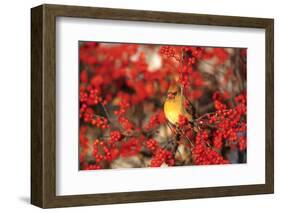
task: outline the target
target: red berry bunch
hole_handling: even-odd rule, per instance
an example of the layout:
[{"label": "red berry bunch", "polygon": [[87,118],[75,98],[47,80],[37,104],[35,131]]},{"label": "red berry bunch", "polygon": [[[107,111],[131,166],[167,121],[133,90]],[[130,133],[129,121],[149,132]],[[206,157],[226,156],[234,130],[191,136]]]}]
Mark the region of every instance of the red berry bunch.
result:
[{"label": "red berry bunch", "polygon": [[97,139],[93,142],[93,149],[92,156],[94,157],[96,164],[100,164],[101,166],[102,161],[104,161],[109,162],[113,160],[110,147],[106,141],[101,141]]},{"label": "red berry bunch", "polygon": [[[127,111],[130,107],[130,105],[129,101],[128,101],[124,99],[121,101],[120,100],[119,106],[119,110],[117,110],[114,112],[116,116],[121,116],[125,115]],[[121,98],[123,98],[122,95]]]},{"label": "red berry bunch", "polygon": [[216,110],[222,110],[226,109],[226,105],[217,100],[214,101],[214,106]]},{"label": "red berry bunch", "polygon": [[160,53],[161,54],[162,54],[170,58],[174,58],[179,61],[180,59],[181,58],[177,55],[177,51],[178,52],[176,48],[169,46],[162,46],[159,51]]},{"label": "red berry bunch", "polygon": [[154,153],[157,149],[158,151],[159,146],[160,147],[158,142],[154,139],[148,139],[150,140],[146,141],[146,146],[148,150]]},{"label": "red berry bunch", "polygon": [[150,117],[149,122],[145,125],[144,129],[148,131],[157,128],[161,125],[165,123],[166,122],[166,118],[164,113],[163,110],[160,111],[154,114]]},{"label": "red berry bunch", "polygon": [[80,109],[80,117],[82,117],[84,122],[86,123],[90,123],[94,117],[95,116],[94,111],[93,109],[86,106],[87,105],[82,105],[82,107]]},{"label": "red berry bunch", "polygon": [[80,90],[80,102],[83,103],[84,103],[90,106],[94,106],[102,102],[102,99],[100,95],[100,90],[96,89],[92,89],[91,87],[88,87],[88,90],[84,90],[86,89],[82,87]]},{"label": "red berry bunch", "polygon": [[134,126],[134,124],[126,118],[122,116],[121,115],[118,119],[119,122],[123,129],[127,132],[131,132],[133,130]]},{"label": "red berry bunch", "polygon": [[222,132],[217,130],[218,131],[214,131],[213,136],[213,145],[216,149],[220,150],[222,148],[223,144],[223,136]]},{"label": "red berry bunch", "polygon": [[100,96],[100,91],[97,89],[91,89],[88,97],[88,102],[87,100],[88,105],[93,106],[98,104],[101,103],[102,99]]},{"label": "red berry bunch", "polygon": [[110,141],[114,143],[114,142],[118,142],[121,138],[122,136],[120,132],[121,131],[119,131],[115,130],[117,131],[112,131],[110,134]]},{"label": "red berry bunch", "polygon": [[123,157],[128,157],[133,156],[137,154],[141,151],[141,142],[136,138],[133,137],[129,139],[130,140],[125,141],[121,144],[120,155]]},{"label": "red berry bunch", "polygon": [[246,137],[240,137],[238,140],[238,147],[240,151],[242,151],[246,149]]},{"label": "red berry bunch", "polygon": [[223,144],[230,146],[231,148],[238,147],[240,151],[246,150],[246,138],[242,135],[245,135],[246,131],[246,97],[244,92],[243,92],[234,98],[237,105],[233,108],[229,108],[226,104],[222,103],[223,101],[222,95],[217,93],[213,95],[214,102],[214,106],[217,111],[213,113],[207,115],[207,120],[202,119],[201,121],[199,118],[200,125],[206,123],[210,124],[215,131],[213,131],[213,138],[212,143],[215,148],[219,150],[225,145]]},{"label": "red berry bunch", "polygon": [[199,47],[189,47],[187,46],[182,48],[184,64],[190,67],[191,66],[197,62],[201,57],[203,52],[203,48]]},{"label": "red berry bunch", "polygon": [[227,159],[226,161],[217,151],[213,150],[210,146],[209,136],[207,131],[202,131],[204,132],[199,132],[196,137],[195,143],[195,147],[192,150],[192,156],[193,160],[196,165],[200,165],[219,164],[224,164],[229,163]]},{"label": "red berry bunch", "polygon": [[98,128],[105,129],[109,128],[109,124],[107,118],[102,117],[98,116],[95,116],[91,121],[91,123],[92,125],[97,127]]},{"label": "red berry bunch", "polygon": [[188,121],[187,117],[186,117],[183,115],[179,115],[178,123],[179,127],[183,128],[184,126],[188,125]]},{"label": "red berry bunch", "polygon": [[170,151],[160,148],[158,149],[157,149],[154,156],[152,157],[151,162],[151,167],[159,167],[163,165],[163,163],[165,163],[169,166],[170,166],[174,165],[174,161],[175,162],[173,158],[173,154]]}]

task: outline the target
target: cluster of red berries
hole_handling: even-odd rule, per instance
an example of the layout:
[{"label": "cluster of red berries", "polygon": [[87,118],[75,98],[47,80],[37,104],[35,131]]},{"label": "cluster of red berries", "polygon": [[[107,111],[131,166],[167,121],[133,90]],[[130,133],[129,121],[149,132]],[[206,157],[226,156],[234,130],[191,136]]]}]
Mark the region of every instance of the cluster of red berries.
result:
[{"label": "cluster of red berries", "polygon": [[204,54],[202,55],[203,59],[207,60],[210,59],[215,59],[216,61],[216,65],[220,65],[223,64],[229,59],[230,55],[225,48],[220,48],[216,47],[218,48],[211,48],[207,50],[209,51],[204,51]]},{"label": "cluster of red berries", "polygon": [[[92,156],[94,157],[96,164],[100,164],[102,162],[100,161],[106,160],[104,161],[110,162],[115,159],[112,154],[113,151],[109,145],[106,141],[101,141],[97,139],[93,142],[93,147]],[[115,155],[114,157],[116,157]]]},{"label": "cluster of red berries", "polygon": [[170,151],[160,148],[158,148],[153,156],[151,160],[151,167],[159,167],[163,165],[163,163],[164,163],[169,166],[173,166],[175,162],[173,155]]},{"label": "cluster of red berries", "polygon": [[108,119],[104,117],[99,116],[94,114],[94,110],[86,105],[87,104],[83,104],[80,109],[80,118],[82,118],[85,123],[88,123],[99,128],[104,129],[108,128],[109,126]]},{"label": "cluster of red berries", "polygon": [[80,102],[83,103],[84,103],[90,106],[94,106],[102,102],[102,99],[100,95],[100,91],[97,89],[88,88],[89,90],[90,91],[86,91],[84,88],[80,90]]},{"label": "cluster of red berries", "polygon": [[[130,107],[130,105],[129,101],[125,100],[127,99],[122,99],[123,100],[119,102],[119,110],[117,110],[113,113],[117,116],[121,116],[125,115],[127,111]],[[122,98],[122,96],[120,97]]]},{"label": "cluster of red berries", "polygon": [[88,93],[85,91],[80,91],[80,95],[79,93],[80,97],[80,102],[82,103],[86,103],[88,99]]},{"label": "cluster of red berries", "polygon": [[97,139],[93,142],[93,148],[92,155],[94,158],[96,163],[100,163],[104,158],[104,157],[101,153],[102,148],[106,145],[105,144],[104,142]]},{"label": "cluster of red berries", "polygon": [[169,166],[173,166],[175,162],[174,157],[171,151],[161,148],[159,142],[154,139],[150,138],[152,139],[147,140],[145,144],[146,144],[146,147],[152,154],[151,162],[150,163],[151,167],[159,167],[163,165],[164,163]]},{"label": "cluster of red berries", "polygon": [[146,146],[149,151],[154,153],[160,146],[159,145],[158,141],[157,141],[154,139],[150,139],[146,141]]},{"label": "cluster of red berries", "polygon": [[82,86],[80,88],[80,108],[79,112],[80,114],[80,118],[85,122],[102,129],[105,129],[109,127],[108,120],[107,118],[100,116],[95,114],[94,110],[93,106],[94,107],[99,104],[103,104],[103,100],[101,97],[101,93],[99,89],[95,89],[91,86],[86,87]]},{"label": "cluster of red berries", "polygon": [[217,130],[215,132],[214,130],[213,137],[213,145],[216,149],[220,150],[222,148],[223,144],[223,136],[222,132],[221,132]]},{"label": "cluster of red berries", "polygon": [[217,100],[214,101],[214,106],[216,110],[224,110],[228,107],[226,105]]},{"label": "cluster of red berries", "polygon": [[195,64],[197,60],[201,58],[203,53],[203,48],[199,47],[183,46],[185,47],[175,46],[162,46],[159,51],[160,53],[161,54],[167,56],[167,57],[176,59],[178,61],[184,60],[183,63],[189,66]]},{"label": "cluster of red berries", "polygon": [[187,117],[183,115],[180,114],[179,116],[178,123],[179,127],[183,128],[184,126],[188,125],[189,122],[188,121]]},{"label": "cluster of red berries", "polygon": [[97,63],[98,59],[93,53],[92,55],[92,50],[96,48],[98,45],[98,43],[94,42],[85,42],[84,44],[80,46],[79,51],[79,57],[81,62],[90,65],[95,65]]},{"label": "cluster of red berries", "polygon": [[152,130],[159,127],[159,125],[164,124],[165,124],[166,120],[165,114],[164,114],[163,110],[160,110],[160,111],[154,114],[150,117],[149,122],[145,125],[144,129],[148,131],[151,130]]},{"label": "cluster of red berries", "polygon": [[167,46],[162,46],[159,50],[160,54],[165,55],[170,58],[174,58],[179,61],[181,57],[178,55],[177,54],[178,51],[177,50],[175,47]]},{"label": "cluster of red berries", "polygon": [[240,137],[238,140],[238,147],[240,151],[241,151],[245,150],[247,146],[246,143],[246,137]]},{"label": "cluster of red berries", "polygon": [[158,116],[156,115],[152,115],[150,118],[148,123],[144,128],[147,130],[153,129],[158,126],[159,122],[158,124]]},{"label": "cluster of red berries", "polygon": [[140,142],[137,138],[133,137],[131,138],[126,141],[122,142],[120,150],[120,155],[123,157],[128,157],[133,156],[137,154],[141,151],[141,140]]},{"label": "cluster of red berries", "polygon": [[91,89],[90,91],[90,95],[89,93],[87,104],[91,106],[94,106],[100,103],[101,103],[102,99],[100,96],[100,91],[96,89]]},{"label": "cluster of red berries", "polygon": [[219,164],[225,164],[229,163],[229,161],[224,159],[219,153],[211,148],[210,145],[209,135],[207,131],[202,131],[204,132],[198,132],[196,138],[195,142],[195,146],[192,150],[192,154],[193,160],[196,165],[200,165]]},{"label": "cluster of red berries", "polygon": [[[131,105],[127,99],[121,99],[123,100],[119,102],[119,110],[117,110],[113,113],[118,117],[118,121],[119,123],[125,131],[130,132],[131,132],[134,127],[134,124],[129,119],[125,117],[127,112]],[[126,98],[128,98],[127,95]],[[120,96],[122,97],[121,94]]]},{"label": "cluster of red berries", "polygon": [[235,101],[237,104],[241,104],[246,105],[246,93],[244,92],[239,95],[235,97]]},{"label": "cluster of red berries", "polygon": [[189,67],[196,63],[202,56],[203,52],[203,48],[199,47],[189,47],[187,46],[182,48],[184,64],[189,66]]},{"label": "cluster of red berries", "polygon": [[209,147],[207,147],[201,144],[202,145],[196,145],[193,150],[192,152],[193,156],[193,160],[195,165],[209,165],[224,164],[228,164],[229,162],[229,161],[224,159],[218,152]]},{"label": "cluster of red berries", "polygon": [[195,89],[201,87],[203,83],[201,73],[196,70],[193,65],[194,65],[201,59],[203,52],[203,48],[191,47],[185,47],[181,49],[182,53],[182,59],[181,64],[178,69],[179,77],[179,81],[186,89],[191,88],[192,88],[192,90],[187,92],[189,92],[189,93],[193,92],[195,94],[189,94],[189,98],[190,97],[194,99],[200,97],[199,90]]},{"label": "cluster of red berries", "polygon": [[213,134],[213,143],[216,148],[221,149],[223,144],[223,141],[227,141],[230,145],[230,147],[238,146],[240,151],[246,150],[246,137],[240,137],[241,134],[245,134],[246,130],[246,97],[245,92],[235,97],[235,100],[237,105],[233,108],[229,109],[225,103],[224,105],[221,101],[223,100],[222,95],[216,94],[212,97],[216,100],[214,100],[214,105],[217,111],[214,113],[207,116],[208,120],[207,122],[211,125],[217,129]]},{"label": "cluster of red berries", "polygon": [[104,117],[97,116],[93,118],[92,117],[91,123],[92,125],[102,129],[106,129],[110,127],[109,126],[108,119]]},{"label": "cluster of red berries", "polygon": [[120,132],[121,131],[115,130],[117,131],[112,131],[110,134],[110,141],[113,143],[117,142],[121,139],[122,135]]},{"label": "cluster of red berries", "polygon": [[91,122],[91,121],[93,118],[95,114],[94,115],[94,111],[91,107],[90,109],[86,104],[83,104],[80,109],[80,118],[82,118],[85,123],[87,123]]},{"label": "cluster of red berries", "polygon": [[133,130],[134,126],[134,124],[128,119],[126,117],[120,116],[118,119],[119,122],[122,127],[125,131],[130,132]]}]

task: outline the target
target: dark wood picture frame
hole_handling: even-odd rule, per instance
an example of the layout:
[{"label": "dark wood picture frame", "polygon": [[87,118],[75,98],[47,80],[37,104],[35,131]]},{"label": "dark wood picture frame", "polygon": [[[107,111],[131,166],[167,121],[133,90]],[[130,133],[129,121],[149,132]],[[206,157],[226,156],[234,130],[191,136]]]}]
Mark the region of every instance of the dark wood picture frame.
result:
[{"label": "dark wood picture frame", "polygon": [[[31,9],[31,115],[31,203],[43,208],[107,204],[185,199],[196,198],[202,198],[224,196],[230,196],[260,194],[274,193],[274,19],[239,17],[162,12],[119,9],[100,8],[58,5],[42,5]],[[266,157],[265,180],[265,184],[236,186],[228,186],[187,189],[179,189],[152,191],[130,192],[98,194],[82,195],[56,196],[56,189],[56,74],[56,59],[55,55],[56,51],[56,17],[70,17],[103,19],[167,23],[188,24],[218,26],[241,27],[265,29],[266,38],[266,59],[265,57],[266,65],[266,135],[265,139],[266,143],[265,155]]]}]

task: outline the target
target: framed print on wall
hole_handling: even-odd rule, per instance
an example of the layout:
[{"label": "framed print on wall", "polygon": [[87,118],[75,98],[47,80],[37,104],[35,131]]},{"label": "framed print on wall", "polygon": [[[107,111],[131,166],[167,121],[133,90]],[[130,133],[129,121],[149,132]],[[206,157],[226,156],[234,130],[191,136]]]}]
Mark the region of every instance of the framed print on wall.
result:
[{"label": "framed print on wall", "polygon": [[272,19],[191,14],[57,5],[42,5],[31,9],[31,73],[32,91],[31,192],[31,203],[42,208],[153,201],[274,193],[274,151],[273,147],[274,117],[273,81],[274,57],[274,24]]}]

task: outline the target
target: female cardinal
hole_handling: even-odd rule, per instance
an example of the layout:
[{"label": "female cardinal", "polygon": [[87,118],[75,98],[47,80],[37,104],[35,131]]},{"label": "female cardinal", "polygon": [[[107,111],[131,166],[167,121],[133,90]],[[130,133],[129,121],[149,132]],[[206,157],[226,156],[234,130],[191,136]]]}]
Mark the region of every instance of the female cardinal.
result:
[{"label": "female cardinal", "polygon": [[175,125],[177,124],[179,120],[179,116],[181,115],[187,118],[188,121],[191,122],[193,121],[193,117],[191,113],[187,112],[187,111],[184,106],[184,103],[186,99],[183,94],[183,88],[177,84],[174,83],[169,87],[166,99],[164,105],[164,113],[167,119],[171,124]]}]

